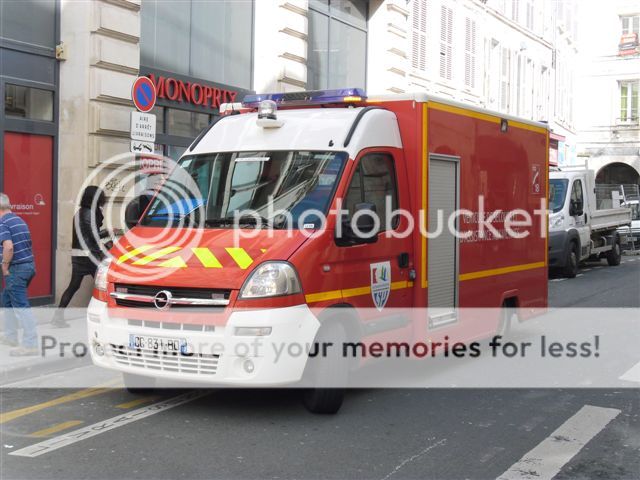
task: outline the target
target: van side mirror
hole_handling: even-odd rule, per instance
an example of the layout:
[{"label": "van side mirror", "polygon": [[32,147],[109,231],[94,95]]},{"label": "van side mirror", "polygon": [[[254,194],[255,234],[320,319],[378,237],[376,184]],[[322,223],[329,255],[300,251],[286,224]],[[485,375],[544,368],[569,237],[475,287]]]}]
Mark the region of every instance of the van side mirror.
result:
[{"label": "van side mirror", "polygon": [[125,224],[128,229],[130,229],[137,225],[140,218],[148,206],[152,198],[149,194],[142,194],[135,197],[134,199],[130,201],[125,210]]},{"label": "van side mirror", "polygon": [[[378,239],[377,236],[378,233],[374,219],[377,215],[377,210],[375,204],[366,202],[355,204],[353,217],[342,220],[342,228],[341,237],[336,236],[336,243],[340,246],[345,246],[376,243]],[[352,224],[352,220],[357,215],[355,226]]]},{"label": "van side mirror", "polygon": [[569,212],[571,216],[579,216],[583,215],[584,211],[584,209],[583,202],[577,201],[571,201],[570,210],[570,212]]}]

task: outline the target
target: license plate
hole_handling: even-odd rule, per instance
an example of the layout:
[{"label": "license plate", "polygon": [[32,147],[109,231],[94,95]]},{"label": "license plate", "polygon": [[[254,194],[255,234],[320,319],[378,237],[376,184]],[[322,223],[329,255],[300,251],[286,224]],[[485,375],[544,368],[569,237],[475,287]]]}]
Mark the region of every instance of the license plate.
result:
[{"label": "license plate", "polygon": [[171,353],[187,353],[187,343],[185,339],[157,337],[129,334],[129,348],[150,350]]}]

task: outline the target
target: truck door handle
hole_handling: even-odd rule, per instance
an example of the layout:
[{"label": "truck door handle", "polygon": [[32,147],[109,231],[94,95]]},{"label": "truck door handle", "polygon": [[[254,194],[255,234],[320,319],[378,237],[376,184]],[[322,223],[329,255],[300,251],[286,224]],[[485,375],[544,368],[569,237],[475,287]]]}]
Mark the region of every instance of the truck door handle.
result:
[{"label": "truck door handle", "polygon": [[588,223],[588,214],[585,213],[585,223]]},{"label": "truck door handle", "polygon": [[398,264],[399,268],[407,268],[409,265],[409,254],[405,252],[404,252],[398,255]]}]

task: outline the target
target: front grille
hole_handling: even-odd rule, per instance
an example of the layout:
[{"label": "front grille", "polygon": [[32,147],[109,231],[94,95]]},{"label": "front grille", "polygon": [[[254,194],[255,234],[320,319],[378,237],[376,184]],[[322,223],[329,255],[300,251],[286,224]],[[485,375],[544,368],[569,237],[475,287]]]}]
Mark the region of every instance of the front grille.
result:
[{"label": "front grille", "polygon": [[[232,290],[222,289],[195,288],[183,287],[164,287],[145,285],[123,284],[115,284],[115,292],[153,297],[159,292],[165,290],[170,292],[173,297],[181,298],[209,300],[212,299],[220,299],[229,300]],[[116,298],[115,302],[117,306],[129,308],[155,308],[152,303],[128,299]],[[189,305],[175,304],[170,307],[173,309],[179,308],[198,309],[223,309],[225,306],[197,305]]]},{"label": "front grille", "polygon": [[192,324],[173,322],[165,322],[132,319],[128,319],[128,326],[134,326],[150,328],[158,328],[170,330],[179,330],[199,332],[215,332],[215,325],[210,325]]},{"label": "front grille", "polygon": [[216,373],[220,356],[216,354],[194,354],[189,356],[177,353],[134,348],[111,344],[111,353],[118,364],[148,370],[182,373],[201,375],[213,375]]}]

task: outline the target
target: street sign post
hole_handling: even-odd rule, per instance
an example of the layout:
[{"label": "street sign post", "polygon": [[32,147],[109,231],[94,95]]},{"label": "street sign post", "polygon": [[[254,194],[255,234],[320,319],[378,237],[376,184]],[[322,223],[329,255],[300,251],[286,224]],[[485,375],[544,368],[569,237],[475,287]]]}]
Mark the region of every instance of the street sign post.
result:
[{"label": "street sign post", "polygon": [[141,76],[142,77],[137,77],[133,84],[131,95],[135,107],[141,112],[145,113],[150,111],[154,107],[156,100],[156,91],[155,86],[151,80],[147,77]]}]

